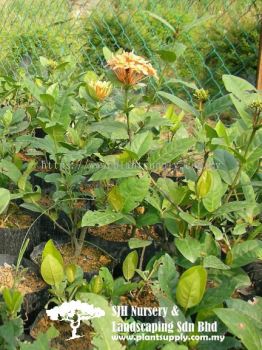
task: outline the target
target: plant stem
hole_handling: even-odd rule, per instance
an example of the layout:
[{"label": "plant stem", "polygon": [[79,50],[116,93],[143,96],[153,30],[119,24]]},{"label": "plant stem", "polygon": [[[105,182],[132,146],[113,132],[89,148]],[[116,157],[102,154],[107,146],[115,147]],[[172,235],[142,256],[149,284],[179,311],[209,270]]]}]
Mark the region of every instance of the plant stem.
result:
[{"label": "plant stem", "polygon": [[141,271],[143,267],[144,256],[145,254],[146,247],[143,247],[142,250],[140,259],[139,268]]},{"label": "plant stem", "polygon": [[129,86],[125,86],[124,90],[125,92],[124,98],[125,96],[124,105],[124,112],[126,116],[127,124],[127,129],[129,141],[129,142],[131,146],[132,138],[130,123],[129,106],[128,100],[128,96]]},{"label": "plant stem", "polygon": [[86,226],[85,228],[82,228],[81,230],[79,239],[77,240],[77,244],[75,248],[75,255],[76,257],[80,255],[84,243],[87,230]]}]

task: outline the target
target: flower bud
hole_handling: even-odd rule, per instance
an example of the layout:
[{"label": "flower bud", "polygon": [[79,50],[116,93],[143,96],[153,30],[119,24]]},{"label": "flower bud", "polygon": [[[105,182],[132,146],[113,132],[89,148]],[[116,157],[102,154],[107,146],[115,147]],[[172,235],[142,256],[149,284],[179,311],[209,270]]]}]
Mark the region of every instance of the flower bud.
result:
[{"label": "flower bud", "polygon": [[111,83],[104,81],[97,80],[95,81],[90,81],[87,86],[89,94],[92,98],[98,101],[102,101],[107,97],[109,96],[112,90],[112,86]]},{"label": "flower bud", "polygon": [[200,89],[196,89],[195,92],[194,97],[195,95],[196,99],[202,102],[204,102],[208,100],[209,94],[208,90]]},{"label": "flower bud", "polygon": [[253,100],[249,105],[249,109],[250,107],[251,109],[257,111],[255,112],[261,113],[262,111],[262,100],[258,99],[257,100]]}]

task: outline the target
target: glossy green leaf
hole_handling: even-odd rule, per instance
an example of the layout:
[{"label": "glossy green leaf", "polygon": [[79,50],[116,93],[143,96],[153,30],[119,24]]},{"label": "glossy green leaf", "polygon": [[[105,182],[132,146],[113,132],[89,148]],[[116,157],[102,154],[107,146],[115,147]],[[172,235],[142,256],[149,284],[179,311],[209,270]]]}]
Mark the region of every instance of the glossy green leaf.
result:
[{"label": "glossy green leaf", "polygon": [[61,266],[62,265],[64,264],[62,256],[60,252],[56,247],[51,238],[45,245],[45,246],[42,253],[42,260],[44,260],[44,259],[47,255],[51,255],[60,262]]},{"label": "glossy green leaf", "polygon": [[63,281],[65,275],[64,274],[64,269],[60,262],[52,255],[48,254],[49,255],[46,255],[42,262],[41,267],[41,273],[42,277],[46,283],[52,286],[53,285],[57,285]]},{"label": "glossy green leaf", "polygon": [[128,242],[129,248],[132,249],[144,248],[152,244],[152,241],[148,240],[144,240],[136,238],[130,238]]},{"label": "glossy green leaf", "polygon": [[201,266],[193,266],[182,274],[179,280],[176,292],[176,297],[178,304],[186,310],[194,306],[198,305],[201,301],[204,295],[207,281],[207,273],[205,269]]}]

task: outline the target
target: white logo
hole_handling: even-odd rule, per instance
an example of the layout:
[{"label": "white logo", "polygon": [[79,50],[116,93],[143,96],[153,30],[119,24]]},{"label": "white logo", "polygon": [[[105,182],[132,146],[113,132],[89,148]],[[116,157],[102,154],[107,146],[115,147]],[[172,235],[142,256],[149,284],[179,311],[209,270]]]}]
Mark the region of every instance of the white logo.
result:
[{"label": "white logo", "polygon": [[66,340],[69,340],[75,339],[81,337],[81,336],[77,334],[78,327],[80,327],[81,321],[85,320],[89,320],[93,318],[99,318],[105,315],[105,311],[100,308],[87,303],[83,303],[80,301],[73,300],[69,302],[64,302],[64,303],[51,309],[46,311],[47,315],[49,316],[51,320],[58,321],[65,321],[70,322],[70,326],[72,330],[72,337]]}]

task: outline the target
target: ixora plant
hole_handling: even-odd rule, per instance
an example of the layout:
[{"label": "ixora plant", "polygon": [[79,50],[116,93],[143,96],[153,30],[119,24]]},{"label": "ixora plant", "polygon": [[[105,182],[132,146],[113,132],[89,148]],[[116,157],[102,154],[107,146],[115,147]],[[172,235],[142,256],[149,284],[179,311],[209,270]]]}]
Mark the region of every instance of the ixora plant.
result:
[{"label": "ixora plant", "polygon": [[82,269],[78,266],[74,264],[65,265],[61,254],[54,244],[52,240],[49,240],[46,244],[44,249],[42,253],[41,274],[44,280],[47,284],[51,286],[49,290],[50,294],[54,296],[49,300],[48,304],[52,302],[59,304],[69,301],[73,299],[80,288],[83,290],[87,288],[87,284],[83,277],[83,273]]}]

